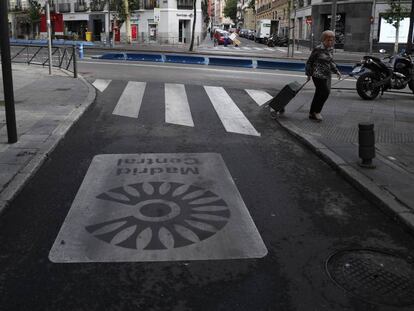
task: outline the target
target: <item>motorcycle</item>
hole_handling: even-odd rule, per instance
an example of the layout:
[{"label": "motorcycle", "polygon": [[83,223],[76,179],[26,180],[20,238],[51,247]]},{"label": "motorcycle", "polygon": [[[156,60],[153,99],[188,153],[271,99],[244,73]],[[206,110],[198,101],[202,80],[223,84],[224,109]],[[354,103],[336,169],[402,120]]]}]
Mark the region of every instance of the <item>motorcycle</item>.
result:
[{"label": "motorcycle", "polygon": [[[408,86],[414,94],[414,68],[411,56],[404,52],[400,54],[387,56],[382,59],[372,56],[364,56],[361,62],[354,67],[350,76],[357,76],[356,88],[360,97],[367,100],[374,100],[381,91],[381,95],[386,91],[390,89],[404,89],[408,84]],[[380,53],[384,54],[386,50],[380,50]]]},{"label": "motorcycle", "polygon": [[280,46],[287,46],[287,37],[283,36],[279,36],[275,34],[274,34],[267,40],[267,44],[269,47]]}]

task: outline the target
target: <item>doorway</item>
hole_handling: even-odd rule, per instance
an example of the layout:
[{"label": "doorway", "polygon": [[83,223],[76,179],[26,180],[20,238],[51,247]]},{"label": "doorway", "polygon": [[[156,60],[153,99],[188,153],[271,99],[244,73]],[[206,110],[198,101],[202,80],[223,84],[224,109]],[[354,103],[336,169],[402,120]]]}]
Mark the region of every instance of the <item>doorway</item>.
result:
[{"label": "doorway", "polygon": [[185,44],[189,41],[190,33],[190,20],[179,20],[179,37],[178,39],[179,43],[183,43]]}]

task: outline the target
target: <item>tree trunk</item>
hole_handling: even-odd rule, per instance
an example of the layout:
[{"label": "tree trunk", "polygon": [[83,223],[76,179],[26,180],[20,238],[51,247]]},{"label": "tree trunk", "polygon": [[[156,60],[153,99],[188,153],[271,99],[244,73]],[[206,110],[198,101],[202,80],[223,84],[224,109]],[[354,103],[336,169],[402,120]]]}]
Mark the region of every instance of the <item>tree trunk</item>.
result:
[{"label": "tree trunk", "polygon": [[194,43],[195,32],[196,16],[196,2],[198,1],[194,0],[193,0],[194,14],[194,16],[192,28],[191,41],[189,49],[189,51],[193,51]]},{"label": "tree trunk", "polygon": [[396,35],[394,47],[394,53],[397,54],[398,52],[399,31],[399,24],[398,22],[396,29]]},{"label": "tree trunk", "polygon": [[126,18],[125,18],[126,36],[127,36],[126,40],[128,44],[131,44],[131,31],[130,18],[129,5],[128,0],[124,0],[124,5]]},{"label": "tree trunk", "polygon": [[410,20],[408,36],[407,41],[406,52],[410,54],[412,53],[412,42],[413,34],[414,16],[414,0],[412,0],[411,7],[410,16]]}]

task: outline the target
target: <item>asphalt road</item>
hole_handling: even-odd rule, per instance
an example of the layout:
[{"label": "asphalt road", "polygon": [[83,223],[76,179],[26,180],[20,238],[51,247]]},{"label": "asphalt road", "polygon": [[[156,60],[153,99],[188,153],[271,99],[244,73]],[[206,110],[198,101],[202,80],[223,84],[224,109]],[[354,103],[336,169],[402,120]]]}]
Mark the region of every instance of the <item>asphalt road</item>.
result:
[{"label": "asphalt road", "polygon": [[[325,163],[281,129],[247,94],[245,89],[265,90],[273,96],[287,80],[298,78],[296,73],[290,73],[235,69],[204,68],[141,64],[118,65],[82,62],[79,71],[92,82],[98,79],[111,79],[103,92],[98,91],[96,101],[53,152],[48,160],[0,218],[0,310],[281,310],[413,310],[410,306],[400,307],[371,303],[342,289],[331,280],[326,270],[326,262],[331,255],[345,249],[375,249],[404,257],[413,256],[414,237],[381,212]],[[230,215],[229,227],[195,245],[195,251],[187,253],[178,249],[178,254],[189,260],[160,260],[164,254],[152,246],[153,261],[94,262],[95,251],[105,246],[109,251],[99,254],[115,256],[121,252],[120,247],[93,237],[85,250],[92,262],[53,263],[47,258],[80,187],[87,191],[77,197],[77,202],[101,185],[100,181],[107,172],[106,168],[93,170],[93,177],[81,187],[82,182],[95,155],[131,155],[130,159],[138,159],[137,154],[187,153],[196,158],[199,153],[219,154],[230,175],[222,175],[224,170],[217,171],[217,184],[224,183],[233,194],[238,192],[242,201],[238,206],[242,211],[244,204],[261,238],[238,240],[248,228],[239,224],[246,224],[246,213],[237,218],[234,209]],[[219,109],[214,106],[205,86],[221,87],[245,117],[261,136],[228,132]],[[191,111],[194,127],[166,123],[165,83],[185,84],[184,89]],[[136,117],[113,114],[128,85],[132,81],[146,82],[140,111]],[[261,258],[239,258],[192,260],[192,255],[202,253],[204,242],[215,241],[224,248],[211,248],[205,256],[218,257],[244,247],[247,256],[262,238],[268,254]],[[75,210],[85,209],[87,215],[96,220],[96,207],[92,204],[75,205]],[[221,189],[201,177],[199,185],[210,187],[220,193]],[[59,254],[70,262],[72,250],[80,245]],[[158,242],[174,246],[161,234]],[[142,209],[142,213],[148,217],[157,217],[151,211]],[[83,233],[69,230],[75,240]],[[137,249],[130,252],[132,258],[143,249]],[[141,184],[141,192],[152,193]],[[169,212],[160,209],[158,218]],[[106,214],[118,217],[115,209]],[[58,246],[68,242],[57,240]],[[150,175],[150,185],[156,185]],[[138,182],[146,179],[140,175]],[[114,200],[124,199],[115,195]],[[233,186],[227,185],[232,178]]]}]

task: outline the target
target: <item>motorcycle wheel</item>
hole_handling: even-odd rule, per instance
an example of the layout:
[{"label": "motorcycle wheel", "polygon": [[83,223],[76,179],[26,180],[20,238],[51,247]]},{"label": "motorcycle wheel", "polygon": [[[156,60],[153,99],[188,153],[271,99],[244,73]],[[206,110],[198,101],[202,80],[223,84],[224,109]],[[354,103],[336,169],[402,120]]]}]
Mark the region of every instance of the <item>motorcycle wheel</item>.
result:
[{"label": "motorcycle wheel", "polygon": [[267,45],[269,46],[267,47],[274,47],[274,43],[272,41],[268,41]]},{"label": "motorcycle wheel", "polygon": [[359,96],[364,99],[367,100],[371,100],[375,99],[378,95],[380,91],[380,87],[374,88],[372,88],[372,84],[378,82],[379,80],[376,74],[372,72],[368,72],[363,74],[358,78],[356,85],[357,91]]}]

